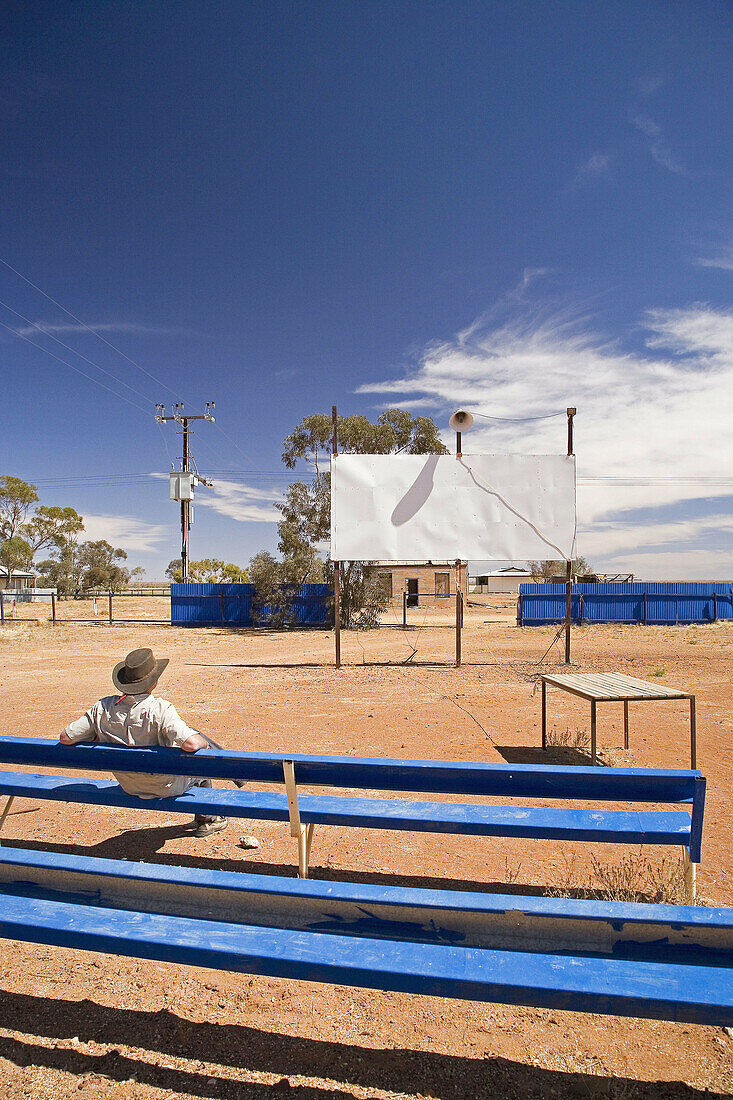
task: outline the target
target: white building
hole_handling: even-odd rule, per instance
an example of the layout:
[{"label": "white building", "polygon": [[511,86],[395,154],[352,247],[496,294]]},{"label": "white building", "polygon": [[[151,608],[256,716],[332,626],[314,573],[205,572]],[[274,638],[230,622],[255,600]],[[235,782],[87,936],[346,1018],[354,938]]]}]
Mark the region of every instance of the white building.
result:
[{"label": "white building", "polygon": [[511,566],[480,574],[469,580],[469,592],[476,593],[495,593],[518,594],[520,583],[532,582],[532,576],[529,570],[525,567]]},{"label": "white building", "polygon": [[0,589],[11,591],[18,591],[28,589],[33,589],[36,585],[36,576],[33,572],[21,570],[13,570],[9,583],[8,578],[8,570],[0,565]]}]

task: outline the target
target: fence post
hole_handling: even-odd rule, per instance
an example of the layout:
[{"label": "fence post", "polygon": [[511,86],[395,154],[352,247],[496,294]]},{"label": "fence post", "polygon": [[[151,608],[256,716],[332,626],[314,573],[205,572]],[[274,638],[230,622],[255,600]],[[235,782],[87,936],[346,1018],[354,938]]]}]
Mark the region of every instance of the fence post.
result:
[{"label": "fence post", "polygon": [[648,592],[644,591],[643,596],[643,624],[647,625],[648,614],[647,613],[647,593]]},{"label": "fence post", "polygon": [[112,625],[113,621],[113,603],[112,605],[113,598],[113,594],[111,590],[109,592],[109,624]]},{"label": "fence post", "polygon": [[583,593],[580,593],[579,600],[579,623],[582,627],[583,623],[584,598]]},{"label": "fence post", "polygon": [[524,595],[520,593],[518,599],[517,622],[518,626],[523,627],[524,623],[524,617],[523,613],[524,609],[523,604]]},{"label": "fence post", "polygon": [[717,623],[717,593],[713,591],[713,621]]},{"label": "fence post", "polygon": [[52,621],[52,625],[56,626],[56,594],[51,592],[51,599]]},{"label": "fence post", "polygon": [[5,621],[4,610],[4,601],[3,592],[0,588],[0,624],[4,625]]},{"label": "fence post", "polygon": [[407,625],[407,593],[406,588],[403,592],[403,597],[402,601],[403,605],[402,612],[403,624],[403,630]]}]

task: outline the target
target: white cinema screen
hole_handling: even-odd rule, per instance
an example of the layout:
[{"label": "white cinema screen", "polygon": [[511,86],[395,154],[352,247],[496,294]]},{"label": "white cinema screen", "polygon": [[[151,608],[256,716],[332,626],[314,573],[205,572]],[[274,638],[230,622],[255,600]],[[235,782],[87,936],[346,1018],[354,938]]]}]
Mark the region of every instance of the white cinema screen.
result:
[{"label": "white cinema screen", "polygon": [[460,559],[503,560],[554,559],[569,560],[574,556],[576,524],[574,456],[476,455],[369,455],[341,454],[331,459],[331,555],[333,560],[388,561],[420,561]]}]

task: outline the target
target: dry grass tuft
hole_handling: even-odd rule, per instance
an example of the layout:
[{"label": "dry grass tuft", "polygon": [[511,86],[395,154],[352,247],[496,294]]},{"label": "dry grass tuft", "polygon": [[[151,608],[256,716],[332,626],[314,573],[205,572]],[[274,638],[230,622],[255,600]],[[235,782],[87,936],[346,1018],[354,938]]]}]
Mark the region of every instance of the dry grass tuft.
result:
[{"label": "dry grass tuft", "polygon": [[586,730],[576,729],[573,733],[568,726],[565,731],[561,731],[554,728],[548,731],[547,736],[547,746],[568,748],[582,750],[589,748],[590,744],[590,736]]},{"label": "dry grass tuft", "polygon": [[[591,873],[579,881],[575,873],[575,858],[566,861],[558,885],[548,890],[549,897],[579,896],[592,900],[643,903],[676,904],[680,905],[689,904],[685,887],[684,869],[681,860],[663,858],[660,862],[654,862],[647,858],[641,849],[636,853],[626,854],[618,864],[607,864],[595,856],[591,856]],[[696,904],[705,904],[699,896]]]}]

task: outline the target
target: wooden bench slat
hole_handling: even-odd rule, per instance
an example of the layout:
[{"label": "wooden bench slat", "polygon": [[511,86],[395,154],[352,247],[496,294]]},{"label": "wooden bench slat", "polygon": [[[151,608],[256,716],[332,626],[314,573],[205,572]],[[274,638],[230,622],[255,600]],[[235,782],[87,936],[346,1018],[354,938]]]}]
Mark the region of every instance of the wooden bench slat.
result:
[{"label": "wooden bench slat", "polygon": [[733,971],[727,967],[660,963],[613,958],[471,948],[264,928],[184,917],[118,910],[100,906],[48,900],[4,893],[0,904],[0,934],[3,938],[253,974],[491,1002],[720,1025],[733,1025]]}]

